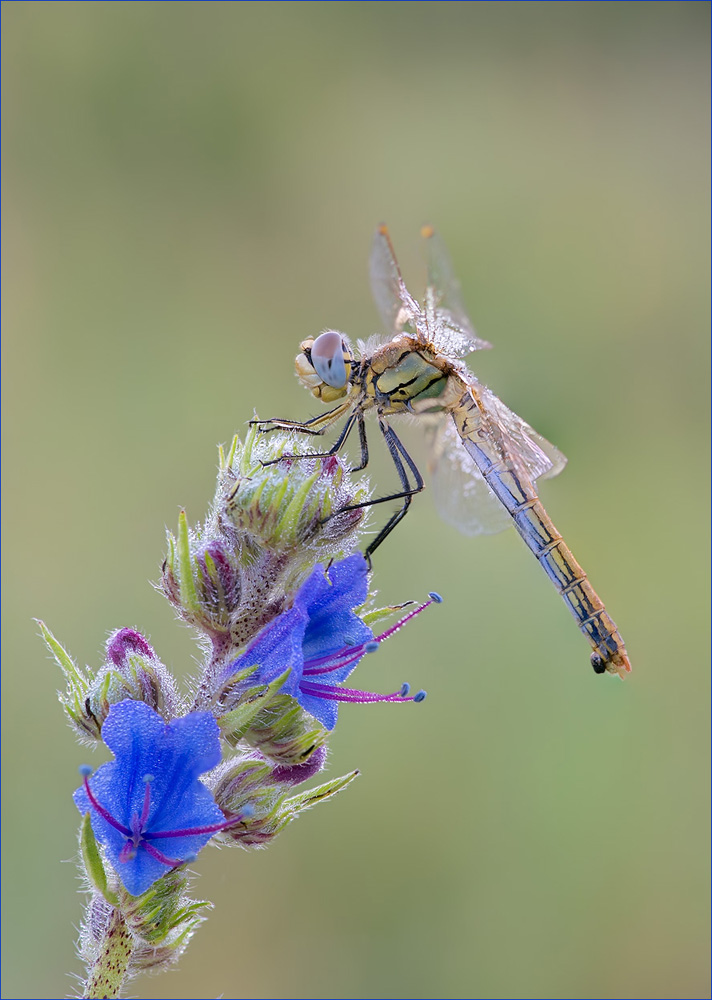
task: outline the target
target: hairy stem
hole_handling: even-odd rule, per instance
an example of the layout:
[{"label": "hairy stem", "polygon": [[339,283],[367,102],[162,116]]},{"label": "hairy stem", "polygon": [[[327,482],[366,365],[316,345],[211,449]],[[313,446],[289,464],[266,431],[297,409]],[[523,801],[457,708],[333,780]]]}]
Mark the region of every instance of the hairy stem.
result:
[{"label": "hairy stem", "polygon": [[85,998],[119,998],[133,948],[133,941],[120,910],[113,909],[104,929],[103,939],[95,961],[90,969],[83,996]]}]

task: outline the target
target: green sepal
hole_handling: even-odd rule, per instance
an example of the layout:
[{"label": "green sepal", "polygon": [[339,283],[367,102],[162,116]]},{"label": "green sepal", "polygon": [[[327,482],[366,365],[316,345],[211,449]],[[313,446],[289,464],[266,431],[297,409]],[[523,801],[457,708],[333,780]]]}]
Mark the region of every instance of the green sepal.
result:
[{"label": "green sepal", "polygon": [[81,737],[90,737],[95,740],[100,739],[100,724],[86,712],[86,703],[94,678],[86,675],[80,670],[71,657],[41,620],[36,620],[45,643],[63,673],[67,683],[66,693],[58,693],[58,697],[70,722],[78,729]]},{"label": "green sepal", "polygon": [[173,535],[167,530],[167,538],[168,550],[165,561],[164,572],[166,568],[173,574],[175,574],[176,550],[176,541]]},{"label": "green sepal", "polygon": [[302,812],[341,790],[360,772],[356,771],[299,794],[288,797],[284,784],[272,777],[272,765],[253,759],[237,760],[223,764],[213,790],[216,801],[224,813],[240,816],[248,805],[249,811],[236,825],[219,833],[216,838],[220,843],[229,844],[234,843],[244,848],[265,846]]},{"label": "green sepal", "polygon": [[320,470],[307,477],[296,491],[287,506],[280,511],[280,517],[278,526],[275,532],[275,540],[288,540],[293,544],[298,543],[300,537],[298,529],[301,522],[310,515],[313,517],[317,507],[316,503],[312,502],[312,509],[305,510],[306,500],[313,487],[318,483],[321,476]]},{"label": "green sepal", "polygon": [[[255,718],[270,704],[291,673],[290,667],[284,673],[266,685],[259,685],[248,690],[245,694],[245,700],[235,708],[217,718],[223,737],[229,745],[234,746],[245,736]],[[241,671],[230,679],[232,686],[244,680],[256,671],[260,665],[255,665]]]},{"label": "green sepal", "polygon": [[84,694],[88,687],[88,681],[71,657],[41,620],[35,619],[41,631],[43,639],[69,682]]},{"label": "green sepal", "polygon": [[192,570],[192,563],[190,549],[190,538],[187,517],[185,510],[181,510],[179,515],[177,545],[177,551],[179,570],[179,583],[181,604],[186,611],[195,613],[198,609],[198,604]]},{"label": "green sepal", "polygon": [[329,733],[291,696],[286,694],[277,694],[263,711],[258,714],[243,738],[275,763],[291,766],[304,763],[315,749],[325,744]]},{"label": "green sepal", "polygon": [[224,449],[222,444],[218,446],[219,470],[221,473],[229,470],[232,466],[235,459],[235,456],[240,443],[238,435],[234,435],[226,458]]},{"label": "green sepal", "polygon": [[106,873],[99,849],[94,836],[89,811],[83,817],[80,829],[80,846],[82,858],[87,876],[93,886],[111,906],[117,907],[119,901],[117,894],[109,888]]},{"label": "green sepal", "polygon": [[[160,948],[179,953],[197,927],[205,918],[201,912],[213,905],[207,902],[190,900],[183,893],[187,886],[187,872],[184,866],[179,866],[159,879],[141,896],[132,896],[122,888],[119,899],[121,910],[131,931],[139,940],[152,948]],[[148,963],[142,967],[151,967]]]},{"label": "green sepal", "polygon": [[360,772],[356,770],[348,774],[286,799],[281,808],[281,812],[290,814],[290,818],[294,818],[302,812],[310,808],[343,790]]}]

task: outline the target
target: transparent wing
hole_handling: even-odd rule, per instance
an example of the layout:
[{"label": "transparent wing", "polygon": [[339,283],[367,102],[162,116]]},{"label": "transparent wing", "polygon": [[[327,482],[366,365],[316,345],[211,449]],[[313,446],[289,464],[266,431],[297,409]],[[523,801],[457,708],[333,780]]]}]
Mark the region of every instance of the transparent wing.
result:
[{"label": "transparent wing", "polygon": [[431,226],[424,226],[421,231],[425,244],[428,281],[425,303],[429,338],[435,346],[450,356],[461,357],[475,350],[491,348],[491,344],[477,337],[461,298],[459,281],[456,277],[448,252],[442,240]]},{"label": "transparent wing", "polygon": [[542,478],[552,478],[560,473],[568,461],[561,451],[544,438],[521,418],[507,407],[497,396],[486,387],[478,384],[475,390],[485,408],[491,424],[496,431],[506,450],[507,456],[516,465],[524,469],[533,481]]},{"label": "transparent wing", "polygon": [[[466,535],[494,534],[513,524],[509,514],[490,489],[462,442],[452,419],[446,414],[421,416],[430,446],[428,464],[433,497],[440,516]],[[483,404],[486,415],[485,427],[490,425],[493,457],[504,454],[514,467],[523,471],[532,482],[557,475],[566,466],[566,458],[560,451],[502,403],[494,393],[479,384],[469,386]]]},{"label": "transparent wing", "polygon": [[443,414],[437,417],[425,417],[427,437],[430,445],[428,463],[431,492],[438,512],[444,521],[450,524],[466,535],[495,534],[509,527],[512,523],[510,516],[497,498],[491,491],[471,458],[465,449],[449,414]]},{"label": "transparent wing", "polygon": [[389,336],[402,331],[406,325],[415,326],[417,318],[421,312],[420,306],[408,291],[403,280],[390,238],[387,227],[381,224],[374,233],[369,265],[370,279],[373,296],[380,315]]}]

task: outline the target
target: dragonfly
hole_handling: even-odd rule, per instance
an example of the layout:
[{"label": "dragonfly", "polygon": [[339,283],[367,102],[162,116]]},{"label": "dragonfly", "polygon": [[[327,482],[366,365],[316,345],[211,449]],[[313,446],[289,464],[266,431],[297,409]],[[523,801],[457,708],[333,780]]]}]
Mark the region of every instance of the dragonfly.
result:
[{"label": "dragonfly", "polygon": [[435,501],[442,517],[467,535],[491,534],[513,525],[571,611],[592,649],[590,660],[595,672],[625,676],[631,668],[622,637],[583,570],[551,520],[537,494],[537,481],[556,476],[567,463],[561,452],[512,411],[473,374],[463,359],[471,353],[492,346],[477,336],[462,302],[460,288],[443,242],[430,225],[421,229],[429,273],[424,298],[419,302],[406,288],[387,227],[381,224],[374,235],[370,259],[371,287],[387,336],[352,345],[347,335],[332,329],[302,341],[295,365],[299,381],[320,401],[338,405],[305,422],[277,418],[258,422],[264,430],[287,429],[310,435],[321,435],[345,420],[332,449],[320,454],[335,455],[357,427],[362,458],[352,472],[367,467],[369,455],[364,414],[373,410],[401,484],[400,491],[354,507],[397,500],[402,503],[365,550],[368,560],[409,509],[413,496],[424,488],[424,477],[391,425],[391,418],[408,414],[422,424],[430,444],[428,465]]}]

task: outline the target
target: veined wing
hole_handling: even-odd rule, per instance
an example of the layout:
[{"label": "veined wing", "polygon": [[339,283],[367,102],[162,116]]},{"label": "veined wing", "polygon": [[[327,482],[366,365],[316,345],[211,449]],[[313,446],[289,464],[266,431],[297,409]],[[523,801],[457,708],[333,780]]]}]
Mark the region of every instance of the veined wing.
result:
[{"label": "veined wing", "polygon": [[[505,529],[513,523],[507,511],[485,481],[460,437],[450,415],[423,416],[430,445],[428,464],[435,504],[442,518],[466,535],[493,534]],[[486,415],[483,430],[490,433],[493,457],[505,458],[518,470],[534,483],[541,478],[550,478],[561,472],[567,462],[565,456],[521,418],[506,407],[496,395],[473,379],[470,390],[482,402]]]},{"label": "veined wing", "polygon": [[560,473],[568,462],[563,453],[537,432],[527,423],[510,409],[492,392],[485,386],[478,384],[471,386],[471,391],[480,399],[486,411],[490,428],[502,447],[505,455],[516,466],[527,473],[533,482],[540,478],[552,478]]},{"label": "veined wing", "polygon": [[442,240],[430,225],[422,227],[421,235],[425,241],[428,280],[425,299],[425,310],[427,330],[427,338],[435,347],[451,357],[462,357],[475,350],[492,348],[490,343],[477,337],[462,301],[459,281],[456,276],[447,250]]},{"label": "veined wing", "polygon": [[443,413],[435,417],[424,417],[429,445],[428,470],[432,497],[442,519],[466,535],[495,534],[509,527],[512,523],[510,516],[485,481],[460,439],[450,414]]},{"label": "veined wing", "polygon": [[421,306],[410,294],[404,283],[386,225],[380,225],[374,234],[369,264],[370,281],[374,299],[388,336],[401,332],[407,325],[416,330],[418,319],[422,314]]}]

